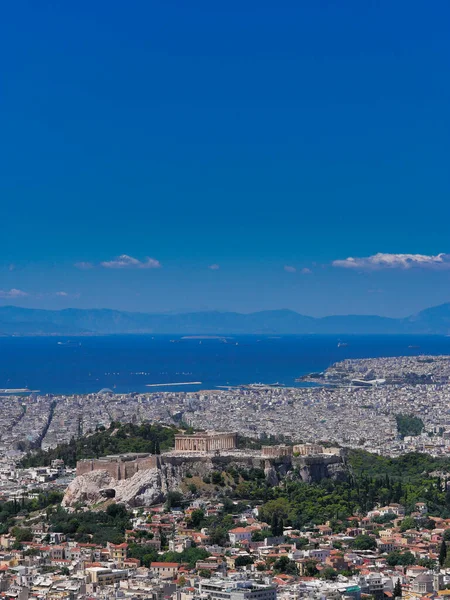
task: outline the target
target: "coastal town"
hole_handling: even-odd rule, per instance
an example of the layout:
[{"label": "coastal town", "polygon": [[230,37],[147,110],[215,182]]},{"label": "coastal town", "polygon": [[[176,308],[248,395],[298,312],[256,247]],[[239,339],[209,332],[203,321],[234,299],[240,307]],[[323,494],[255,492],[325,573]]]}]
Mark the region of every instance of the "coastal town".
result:
[{"label": "coastal town", "polygon": [[[256,384],[227,389],[192,392],[158,392],[142,394],[114,394],[109,390],[83,396],[3,395],[0,432],[0,599],[67,599],[273,600],[294,598],[375,600],[437,598],[450,594],[450,553],[447,561],[447,544],[450,540],[450,456],[449,374],[443,357],[403,358],[339,362],[324,373],[309,376],[323,384],[289,388]],[[115,448],[149,448],[110,455],[88,455],[96,439]],[[405,480],[399,478],[396,461],[419,456]],[[310,504],[293,500],[299,494],[313,494]],[[391,462],[375,468],[371,455]],[[411,469],[410,460],[398,469]]]}]

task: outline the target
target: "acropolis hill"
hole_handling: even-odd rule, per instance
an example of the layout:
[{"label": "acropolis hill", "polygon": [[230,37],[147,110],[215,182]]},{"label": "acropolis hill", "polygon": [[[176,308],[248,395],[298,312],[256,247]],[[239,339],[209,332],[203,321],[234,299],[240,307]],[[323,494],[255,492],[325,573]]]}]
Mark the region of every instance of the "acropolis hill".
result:
[{"label": "acropolis hill", "polygon": [[188,476],[206,477],[213,471],[222,471],[232,467],[244,469],[258,468],[263,470],[269,482],[276,485],[287,473],[291,473],[305,481],[318,481],[326,477],[341,478],[344,474],[343,459],[339,448],[326,448],[313,444],[263,446],[260,450],[245,450],[237,449],[237,434],[224,432],[204,432],[190,435],[182,434],[175,435],[175,446],[174,450],[157,455],[146,453],[131,453],[77,461],[77,476],[67,489],[63,504],[68,506],[81,501],[91,505],[107,498],[115,498],[117,502],[124,502],[130,505],[149,505],[162,501],[169,490],[181,489],[182,482]]},{"label": "acropolis hill", "polygon": [[[129,454],[114,455],[93,459],[82,460],[77,462],[76,475],[80,476],[93,471],[102,470],[107,471],[114,479],[121,480],[130,478],[138,472],[158,467],[160,463],[160,455],[152,455],[148,453],[127,453]],[[200,454],[206,456],[213,453],[236,451],[237,434],[225,432],[203,432],[190,435],[179,434],[175,435],[175,451],[165,454],[175,457],[179,454],[185,458],[192,452],[196,457]]]}]

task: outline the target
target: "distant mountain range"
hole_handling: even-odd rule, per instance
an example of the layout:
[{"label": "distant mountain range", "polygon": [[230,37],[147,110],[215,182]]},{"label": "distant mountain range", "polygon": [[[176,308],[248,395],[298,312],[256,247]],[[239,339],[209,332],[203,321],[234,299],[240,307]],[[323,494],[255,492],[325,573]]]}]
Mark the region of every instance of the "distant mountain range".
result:
[{"label": "distant mountain range", "polygon": [[139,333],[191,335],[260,334],[450,334],[450,302],[442,305],[430,308],[406,318],[398,319],[375,316],[356,315],[334,316],[319,318],[308,317],[291,310],[264,311],[247,314],[231,312],[199,312],[179,314],[159,314],[126,312],[106,309],[80,309],[50,310],[30,309],[11,306],[0,307],[0,335],[87,335]]}]

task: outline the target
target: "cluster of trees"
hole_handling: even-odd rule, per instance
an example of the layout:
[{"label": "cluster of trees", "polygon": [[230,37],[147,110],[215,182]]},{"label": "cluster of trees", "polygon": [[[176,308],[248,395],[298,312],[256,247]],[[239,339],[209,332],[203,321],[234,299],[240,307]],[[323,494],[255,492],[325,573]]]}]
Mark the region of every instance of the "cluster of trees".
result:
[{"label": "cluster of trees", "polygon": [[31,528],[24,527],[14,526],[11,531],[12,534],[15,538],[15,547],[21,547],[23,542],[29,542],[33,540],[33,534]]},{"label": "cluster of trees", "polygon": [[139,425],[130,423],[124,424],[113,421],[108,429],[101,427],[96,429],[95,433],[81,437],[75,441],[74,437],[69,443],[60,444],[56,447],[45,451],[41,450],[27,454],[20,465],[24,467],[49,466],[53,459],[62,459],[66,465],[72,467],[76,465],[77,460],[98,457],[113,454],[132,452],[146,452],[158,455],[161,451],[172,449],[174,445],[174,435],[178,432],[176,428],[163,426],[157,424],[153,425],[146,423]]},{"label": "cluster of trees", "polygon": [[57,531],[65,534],[75,541],[83,543],[91,542],[97,544],[105,545],[108,541],[116,544],[124,542],[125,536],[125,530],[131,528],[130,514],[123,505],[117,504],[112,504],[104,511],[77,511],[71,514],[59,506],[56,511],[49,515],[49,519],[52,531]]},{"label": "cluster of trees", "polygon": [[142,564],[148,567],[151,562],[159,561],[162,562],[174,562],[188,564],[190,568],[194,567],[197,561],[206,559],[210,554],[205,550],[194,546],[187,549],[180,553],[172,552],[167,552],[162,555],[158,554],[154,547],[150,545],[133,543],[128,546],[128,556],[131,558],[136,558],[140,560]]},{"label": "cluster of trees", "polygon": [[53,491],[52,492],[42,493],[38,494],[38,498],[30,500],[23,498],[19,501],[16,500],[0,503],[0,534],[7,533],[14,524],[16,520],[16,517],[26,517],[30,513],[37,510],[60,504],[63,494],[59,492]]},{"label": "cluster of trees", "polygon": [[287,524],[299,529],[307,525],[321,524],[330,519],[345,519],[353,513],[357,503],[356,498],[352,498],[352,489],[348,483],[329,480],[323,480],[319,483],[310,484],[299,481],[286,481],[283,487],[272,487],[263,482],[247,482],[236,487],[235,492],[236,496],[253,500],[262,500],[263,502],[260,512],[261,519],[270,525],[273,535],[280,535]]},{"label": "cluster of trees", "polygon": [[291,560],[286,556],[282,556],[275,561],[273,566],[275,573],[281,573],[289,575],[298,575],[298,570],[295,561]]},{"label": "cluster of trees", "polygon": [[[384,505],[394,502],[403,504],[408,512],[414,511],[416,502],[426,502],[430,514],[450,519],[450,491],[447,491],[447,480],[429,475],[432,471],[450,472],[450,460],[417,453],[407,454],[397,458],[384,457],[357,450],[351,450],[347,452],[348,475],[346,481],[336,481],[329,479],[324,479],[318,483],[307,483],[293,479],[285,481],[283,486],[270,486],[257,470],[231,473],[235,483],[230,495],[235,498],[262,504],[260,517],[271,526],[274,535],[288,524],[298,529],[309,527],[331,520],[334,524],[334,530],[338,531],[346,526],[345,520],[354,513],[364,513],[372,509],[378,504]],[[415,526],[415,521],[405,519],[403,525],[404,530]],[[421,525],[428,528],[433,528],[434,522],[424,519]],[[393,516],[380,517],[380,522],[388,522]]]},{"label": "cluster of trees", "polygon": [[416,564],[416,559],[414,555],[409,551],[402,552],[398,551],[394,551],[387,555],[386,563],[392,567],[399,565],[404,566],[408,566]]},{"label": "cluster of trees", "polygon": [[[223,509],[221,513],[207,517],[202,509],[198,509],[192,512],[189,522],[189,526],[195,529],[207,528],[208,530],[210,539],[212,544],[224,545],[229,540],[228,533],[230,529],[237,527],[233,515],[238,514],[245,510],[249,506],[244,503],[239,503],[235,504],[229,497],[222,497]],[[265,536],[271,534],[265,532]]]},{"label": "cluster of trees", "polygon": [[362,534],[355,537],[352,543],[352,548],[359,550],[375,550],[377,546],[375,538],[373,536],[367,535]]},{"label": "cluster of trees", "polygon": [[412,415],[396,414],[396,420],[397,428],[398,432],[403,439],[406,436],[416,436],[421,434],[424,429],[424,424],[422,420],[416,416]]},{"label": "cluster of trees", "polygon": [[225,485],[225,481],[223,475],[223,473],[219,471],[212,471],[210,475],[205,475],[203,478],[203,482],[207,484],[211,484],[216,485],[223,486]]}]

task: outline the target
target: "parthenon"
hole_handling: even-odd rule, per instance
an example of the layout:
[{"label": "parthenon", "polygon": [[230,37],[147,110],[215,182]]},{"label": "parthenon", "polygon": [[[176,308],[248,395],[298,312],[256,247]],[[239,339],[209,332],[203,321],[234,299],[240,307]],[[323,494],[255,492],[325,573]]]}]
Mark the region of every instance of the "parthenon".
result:
[{"label": "parthenon", "polygon": [[236,448],[237,444],[237,433],[221,432],[204,432],[199,434],[187,435],[183,434],[175,435],[175,452],[213,452],[219,450],[232,450]]}]

